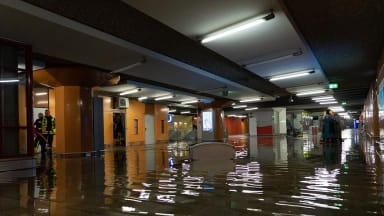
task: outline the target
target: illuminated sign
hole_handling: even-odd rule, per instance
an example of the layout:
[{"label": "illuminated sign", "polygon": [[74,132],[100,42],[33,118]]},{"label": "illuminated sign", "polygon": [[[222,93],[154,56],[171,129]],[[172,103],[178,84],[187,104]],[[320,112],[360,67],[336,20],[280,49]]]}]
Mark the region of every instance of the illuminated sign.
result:
[{"label": "illuminated sign", "polygon": [[212,119],[212,111],[203,111],[202,113],[202,117],[203,131],[211,131],[213,130]]}]

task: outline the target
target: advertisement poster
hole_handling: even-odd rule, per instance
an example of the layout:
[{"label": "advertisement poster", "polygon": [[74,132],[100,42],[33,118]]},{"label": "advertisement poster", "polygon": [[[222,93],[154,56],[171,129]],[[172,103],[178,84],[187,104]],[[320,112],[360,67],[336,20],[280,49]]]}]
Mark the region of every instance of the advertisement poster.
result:
[{"label": "advertisement poster", "polygon": [[203,131],[211,131],[213,130],[212,121],[212,111],[206,111],[202,112],[203,127]]}]

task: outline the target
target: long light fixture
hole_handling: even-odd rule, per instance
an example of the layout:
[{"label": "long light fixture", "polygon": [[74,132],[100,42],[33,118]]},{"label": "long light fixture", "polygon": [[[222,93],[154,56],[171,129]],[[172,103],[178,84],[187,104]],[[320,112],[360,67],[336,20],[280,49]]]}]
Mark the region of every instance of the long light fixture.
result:
[{"label": "long light fixture", "polygon": [[142,96],[144,97],[139,97],[138,100],[140,101],[148,99],[148,97],[146,96]]},{"label": "long light fixture", "polygon": [[119,73],[124,71],[129,70],[136,67],[141,65],[145,63],[147,61],[145,56],[144,58],[143,56],[142,60],[139,61],[130,65],[114,70],[109,73]]},{"label": "long light fixture", "polygon": [[296,96],[303,96],[317,94],[325,93],[325,90],[315,90],[311,91],[308,91],[297,93]]},{"label": "long light fixture", "polygon": [[153,99],[156,101],[169,99],[175,97],[172,95],[169,95],[160,97]]},{"label": "long light fixture", "polygon": [[187,100],[189,101],[184,101],[180,103],[182,104],[191,104],[199,102],[199,100]]},{"label": "long light fixture", "polygon": [[119,95],[124,95],[131,94],[141,91],[141,88],[136,88],[138,89],[134,89],[126,91],[120,93]]},{"label": "long light fixture", "polygon": [[43,96],[49,94],[46,92],[39,92],[34,94],[36,95],[34,96]]},{"label": "long light fixture", "polygon": [[260,98],[250,98],[252,99],[248,99],[240,100],[240,103],[245,103],[250,102],[259,101],[262,99]]},{"label": "long light fixture", "polygon": [[323,99],[315,100],[315,102],[327,102],[336,101],[336,99],[332,98],[334,99]]},{"label": "long light fixture", "polygon": [[320,105],[331,104],[336,104],[339,102],[335,101],[329,101],[327,102],[319,102]]},{"label": "long light fixture", "polygon": [[233,106],[234,109],[246,108],[248,106],[246,105],[236,105],[238,106]]},{"label": "long light fixture", "polygon": [[334,99],[334,97],[332,96],[320,96],[318,97],[314,97],[311,99],[316,101],[317,100],[330,99]]},{"label": "long light fixture", "polygon": [[203,37],[203,38],[200,43],[207,43],[211,41],[237,33],[255,26],[271,19],[275,17],[274,16],[273,12],[270,12],[270,13],[251,18],[247,20],[238,23],[219,30],[211,33]]},{"label": "long light fixture", "polygon": [[190,114],[192,112],[190,111],[181,111],[180,114]]},{"label": "long light fixture", "polygon": [[307,69],[309,70],[305,70],[291,73],[289,73],[281,75],[274,76],[269,79],[269,81],[275,81],[280,80],[293,78],[305,76],[309,75],[315,72],[314,71],[313,69]]},{"label": "long light fixture", "polygon": [[257,107],[250,107],[252,108],[248,108],[244,109],[247,111],[256,110],[259,108]]},{"label": "long light fixture", "polygon": [[0,83],[12,83],[19,82],[19,80],[17,79],[7,79],[1,80],[0,78]]},{"label": "long light fixture", "polygon": [[345,111],[343,107],[341,106],[332,106],[327,108],[331,110],[334,112],[344,112]]}]

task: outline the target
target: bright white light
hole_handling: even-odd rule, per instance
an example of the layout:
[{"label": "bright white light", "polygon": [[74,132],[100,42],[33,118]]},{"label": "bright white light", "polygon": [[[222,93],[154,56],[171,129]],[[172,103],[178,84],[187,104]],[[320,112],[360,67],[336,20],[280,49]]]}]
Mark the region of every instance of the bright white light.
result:
[{"label": "bright white light", "polygon": [[192,112],[190,111],[183,111],[179,113],[183,114],[188,114]]},{"label": "bright white light", "polygon": [[328,98],[330,99],[321,99],[313,100],[316,102],[323,102],[334,101],[337,99],[333,98]]},{"label": "bright white light", "polygon": [[251,107],[253,108],[248,108],[244,109],[247,111],[253,110],[257,110],[259,108],[257,107]]},{"label": "bright white light", "polygon": [[184,101],[180,103],[182,104],[189,104],[196,103],[199,101],[197,100],[190,100],[188,101]]},{"label": "bright white light", "polygon": [[148,99],[148,97],[144,96],[143,97],[139,97],[138,100],[140,101]]},{"label": "bright white light", "polygon": [[330,104],[336,104],[339,102],[335,101],[330,101],[326,102],[322,102],[318,103],[321,105]]},{"label": "bright white light", "polygon": [[172,109],[167,112],[169,113],[173,113],[177,111],[176,109]]},{"label": "bright white light", "polygon": [[248,106],[246,105],[240,105],[236,106],[233,106],[234,109],[244,108]]},{"label": "bright white light", "polygon": [[322,96],[318,97],[313,97],[312,100],[317,100],[330,99],[334,99],[334,97],[332,96]]},{"label": "bright white light", "polygon": [[126,91],[125,91],[119,94],[119,95],[123,95],[132,94],[140,91],[142,89],[134,89]]},{"label": "bright white light", "polygon": [[243,22],[242,22],[233,26],[228,27],[213,33],[207,35],[201,42],[202,43],[207,43],[211,41],[216,40],[223,37],[242,31],[250,28],[262,23],[266,21],[264,18],[254,18]]},{"label": "bright white light", "polygon": [[310,73],[314,70],[306,70],[304,71],[303,71],[287,74],[275,76],[270,79],[270,81],[273,81],[287,79],[294,78],[304,76],[310,75]]},{"label": "bright white light", "polygon": [[10,83],[19,82],[19,80],[15,79],[9,79],[7,80],[0,80],[0,83]]},{"label": "bright white light", "polygon": [[325,92],[325,90],[313,90],[315,91],[310,91],[302,92],[295,94],[298,96],[303,96],[316,94],[320,94]]},{"label": "bright white light", "polygon": [[41,96],[49,94],[46,92],[38,92],[40,93],[35,93],[35,96]]},{"label": "bright white light", "polygon": [[259,101],[262,99],[258,98],[252,98],[250,99],[246,99],[239,101],[242,103],[251,102],[255,101]]},{"label": "bright white light", "polygon": [[134,212],[136,209],[132,207],[122,206],[122,212]]},{"label": "bright white light", "polygon": [[156,101],[168,99],[173,98],[173,95],[169,95],[167,96],[160,97],[153,99]]},{"label": "bright white light", "polygon": [[37,101],[37,104],[48,104],[48,101]]}]

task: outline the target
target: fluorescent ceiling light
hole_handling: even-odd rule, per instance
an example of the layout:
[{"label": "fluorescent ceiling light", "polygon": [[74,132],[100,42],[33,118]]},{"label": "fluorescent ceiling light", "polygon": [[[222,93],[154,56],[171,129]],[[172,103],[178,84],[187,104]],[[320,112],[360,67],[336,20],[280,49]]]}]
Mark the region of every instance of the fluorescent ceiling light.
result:
[{"label": "fluorescent ceiling light", "polygon": [[120,95],[124,95],[131,94],[141,91],[141,88],[136,88],[138,89],[134,89],[126,91],[125,91],[119,94]]},{"label": "fluorescent ceiling light", "polygon": [[167,112],[169,113],[173,113],[177,111],[176,109],[172,109]]},{"label": "fluorescent ceiling light", "polygon": [[322,96],[318,97],[313,97],[312,100],[316,100],[329,99],[334,99],[334,97],[332,96]]},{"label": "fluorescent ceiling light", "polygon": [[328,107],[328,109],[332,110],[334,112],[344,112],[345,111],[343,107],[339,106],[331,106],[333,107]]},{"label": "fluorescent ceiling light", "polygon": [[153,99],[156,101],[169,99],[175,97],[172,95],[167,95],[169,96],[164,96]]},{"label": "fluorescent ceiling light", "polygon": [[251,107],[253,108],[248,108],[244,109],[247,111],[253,110],[257,110],[259,108],[257,107]]},{"label": "fluorescent ceiling light", "polygon": [[339,102],[335,101],[329,101],[327,102],[319,102],[320,105],[331,104],[336,104]]},{"label": "fluorescent ceiling light", "polygon": [[19,80],[17,79],[3,79],[5,80],[0,80],[0,83],[10,83],[19,82]]},{"label": "fluorescent ceiling light", "polygon": [[139,97],[138,99],[139,101],[148,99],[148,97],[144,96],[143,97]]},{"label": "fluorescent ceiling light", "polygon": [[41,96],[49,94],[46,92],[39,92],[34,94],[36,95],[34,96]]},{"label": "fluorescent ceiling light", "polygon": [[190,100],[188,101],[184,101],[180,103],[182,104],[189,104],[196,103],[199,101],[197,100]]},{"label": "fluorescent ceiling light", "polygon": [[190,111],[183,111],[179,113],[183,114],[188,114],[192,112]]},{"label": "fluorescent ceiling light", "polygon": [[48,104],[48,101],[37,101],[37,104]]},{"label": "fluorescent ceiling light", "polygon": [[241,22],[228,27],[222,29],[211,33],[203,37],[203,38],[200,43],[206,43],[224,37],[237,33],[255,26],[273,18],[274,18],[274,15],[271,11],[271,13],[255,17]]},{"label": "fluorescent ceiling light", "polygon": [[240,101],[240,103],[244,103],[258,101],[262,100],[259,98],[253,98],[251,99],[245,99]]},{"label": "fluorescent ceiling light", "polygon": [[296,95],[299,96],[303,96],[317,94],[325,93],[325,90],[312,90],[314,91],[309,91],[297,93]]},{"label": "fluorescent ceiling light", "polygon": [[297,72],[289,73],[281,75],[274,76],[269,79],[269,81],[274,81],[293,78],[304,76],[311,75],[309,74],[314,73],[314,70],[312,69],[310,70],[305,70]]},{"label": "fluorescent ceiling light", "polygon": [[244,108],[248,106],[246,105],[240,105],[236,106],[233,106],[234,109]]},{"label": "fluorescent ceiling light", "polygon": [[314,101],[316,102],[326,102],[335,101],[337,100],[333,98],[331,99],[320,99]]}]

